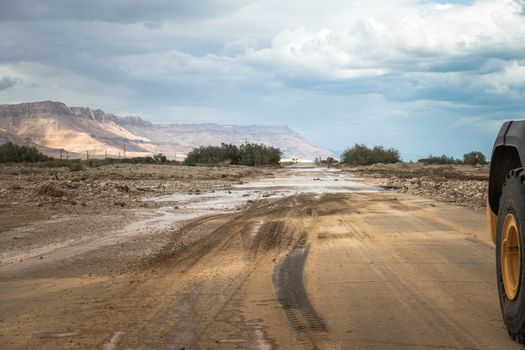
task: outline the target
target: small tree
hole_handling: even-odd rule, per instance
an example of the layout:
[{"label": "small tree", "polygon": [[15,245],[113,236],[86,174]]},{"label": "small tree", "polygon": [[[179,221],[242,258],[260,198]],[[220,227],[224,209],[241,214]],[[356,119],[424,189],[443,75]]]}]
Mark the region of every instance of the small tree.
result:
[{"label": "small tree", "polygon": [[373,148],[369,148],[363,144],[356,144],[352,147],[343,152],[341,159],[344,163],[351,165],[369,165],[377,163],[395,163],[400,161],[399,151],[392,148],[386,149],[382,146],[374,146]]},{"label": "small tree", "polygon": [[482,165],[487,164],[486,158],[484,154],[478,151],[472,151],[463,155],[463,163],[469,165],[475,165],[479,164]]}]

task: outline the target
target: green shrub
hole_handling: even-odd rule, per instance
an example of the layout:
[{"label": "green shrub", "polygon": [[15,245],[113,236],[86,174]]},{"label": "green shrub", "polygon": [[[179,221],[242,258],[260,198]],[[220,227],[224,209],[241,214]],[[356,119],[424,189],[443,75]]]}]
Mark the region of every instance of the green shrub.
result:
[{"label": "green shrub", "polygon": [[144,157],[122,158],[121,159],[111,158],[98,159],[94,158],[86,160],[74,159],[52,159],[52,158],[38,164],[39,167],[48,168],[67,168],[71,171],[82,171],[85,167],[94,168],[115,164],[160,164],[158,163],[167,164],[178,164],[178,162],[168,160],[164,154],[158,154],[153,157]]},{"label": "green shrub", "polygon": [[373,148],[369,148],[363,144],[356,144],[352,147],[343,152],[341,159],[344,163],[351,165],[369,165],[377,163],[395,163],[400,161],[399,151],[392,148],[386,149],[382,146],[374,146]]},{"label": "green shrub", "polygon": [[84,169],[83,165],[79,162],[70,162],[68,165],[69,170],[73,172],[80,171]]},{"label": "green shrub", "polygon": [[51,158],[45,155],[36,149],[36,147],[19,146],[11,142],[7,142],[7,143],[0,145],[0,163],[16,163],[27,162],[32,163],[49,160]]},{"label": "green shrub", "polygon": [[216,165],[222,163],[229,164],[255,166],[256,165],[275,165],[279,164],[282,155],[281,151],[277,148],[260,144],[253,144],[248,143],[244,144],[239,147],[235,145],[222,143],[221,146],[203,146],[193,149],[186,157],[184,164],[189,165],[203,164],[212,165]]},{"label": "green shrub", "polygon": [[439,165],[448,164],[462,164],[461,160],[455,159],[455,158],[450,156],[450,157],[444,154],[440,156],[436,156],[430,155],[426,158],[419,159],[418,162],[426,164],[441,164]]},{"label": "green shrub", "polygon": [[486,158],[484,154],[478,151],[472,151],[463,155],[463,163],[469,165],[482,165],[487,164]]},{"label": "green shrub", "polygon": [[251,166],[260,165],[275,165],[279,164],[282,155],[281,151],[277,148],[272,147],[259,144],[247,144],[240,145],[239,151],[241,156],[238,164]]},{"label": "green shrub", "polygon": [[154,155],[153,159],[157,162],[161,163],[165,163],[167,160],[167,159],[166,155],[165,155],[161,153]]},{"label": "green shrub", "polygon": [[160,153],[152,157],[148,156],[143,157],[121,158],[112,158],[94,159],[90,159],[82,162],[87,166],[93,168],[114,164],[156,164],[161,163],[178,164],[178,162],[173,160],[169,161],[164,154]]},{"label": "green shrub", "polygon": [[49,159],[48,161],[42,162],[38,164],[38,167],[45,168],[70,168],[73,162],[74,163],[78,163],[82,162],[78,159],[71,160],[61,159]]}]

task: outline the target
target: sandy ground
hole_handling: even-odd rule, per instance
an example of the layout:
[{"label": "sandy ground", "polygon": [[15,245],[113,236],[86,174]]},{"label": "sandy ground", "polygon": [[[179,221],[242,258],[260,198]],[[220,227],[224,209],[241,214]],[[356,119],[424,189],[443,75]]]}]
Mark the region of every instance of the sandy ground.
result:
[{"label": "sandy ground", "polygon": [[[27,225],[1,231],[0,302],[0,343],[7,349],[164,349],[386,349],[520,349],[507,336],[500,315],[495,279],[494,249],[488,241],[483,211],[406,194],[387,191],[355,181],[351,174],[323,169],[287,169],[219,191],[188,195],[177,194],[141,199],[155,205],[125,210],[142,210],[141,214],[123,225],[111,226],[116,214],[72,214],[32,221]],[[66,236],[53,247],[45,237]],[[10,240],[24,243],[14,248],[9,245]]]}]

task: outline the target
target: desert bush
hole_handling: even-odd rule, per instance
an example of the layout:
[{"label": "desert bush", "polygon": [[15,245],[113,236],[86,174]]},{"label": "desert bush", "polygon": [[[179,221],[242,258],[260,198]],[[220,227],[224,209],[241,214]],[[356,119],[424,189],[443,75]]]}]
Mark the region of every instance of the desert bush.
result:
[{"label": "desert bush", "polygon": [[158,153],[153,156],[153,158],[156,162],[163,163],[167,162],[167,158],[166,155],[162,154],[163,153]]},{"label": "desert bush", "polygon": [[51,184],[45,184],[38,188],[37,193],[38,195],[52,197],[63,197],[66,193],[62,190],[57,188]]},{"label": "desert bush", "polygon": [[363,144],[356,144],[352,147],[344,151],[341,157],[342,162],[351,165],[369,165],[377,163],[395,163],[400,161],[399,151],[393,148],[387,149],[382,146],[376,146],[369,148]]},{"label": "desert bush", "polygon": [[190,165],[202,164],[213,165],[222,163],[225,164],[246,165],[250,166],[261,165],[274,165],[279,164],[282,155],[281,151],[277,148],[260,144],[247,143],[240,146],[222,143],[221,146],[203,146],[193,149],[187,156],[183,164]]},{"label": "desert bush", "polygon": [[321,159],[320,162],[321,164],[328,165],[333,165],[339,163],[339,161],[334,158],[329,156],[325,160]]},{"label": "desert bush", "polygon": [[83,166],[82,165],[81,160],[77,159],[68,160],[64,159],[51,159],[46,161],[45,161],[38,164],[38,167],[45,168],[67,168],[72,171],[78,171],[83,170]]},{"label": "desert bush", "polygon": [[0,163],[16,163],[27,162],[31,163],[49,160],[51,158],[45,155],[36,149],[36,147],[19,146],[11,142],[7,142],[7,143],[0,145]]},{"label": "desert bush", "polygon": [[164,154],[160,153],[153,156],[138,157],[124,158],[111,158],[95,159],[95,158],[83,161],[83,164],[91,168],[95,168],[108,165],[117,164],[160,164],[158,163],[167,164],[179,164],[179,162],[172,160],[168,160]]},{"label": "desert bush", "polygon": [[454,158],[454,157],[443,154],[444,155],[438,156],[429,155],[425,158],[419,159],[418,162],[426,164],[441,164],[439,165],[448,164],[461,164],[462,162],[463,161]]},{"label": "desert bush", "polygon": [[68,167],[70,171],[74,172],[83,170],[84,168],[82,164],[83,163],[77,162],[71,162],[66,166]]},{"label": "desert bush", "polygon": [[74,159],[50,159],[39,163],[38,166],[46,168],[67,168],[71,171],[80,171],[87,167],[92,168],[96,168],[114,164],[160,164],[158,163],[167,164],[178,164],[178,162],[168,160],[165,155],[159,153],[153,157],[144,157],[122,158],[110,158],[98,159],[94,158],[86,160]]},{"label": "desert bush", "polygon": [[484,154],[478,151],[472,151],[463,155],[463,163],[469,165],[482,165],[487,164],[486,158]]}]

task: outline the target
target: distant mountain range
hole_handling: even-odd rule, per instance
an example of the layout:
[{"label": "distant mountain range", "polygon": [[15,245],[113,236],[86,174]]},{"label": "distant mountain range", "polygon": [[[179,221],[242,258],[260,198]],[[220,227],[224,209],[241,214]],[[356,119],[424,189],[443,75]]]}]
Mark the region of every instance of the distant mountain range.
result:
[{"label": "distant mountain range", "polygon": [[0,105],[0,143],[11,141],[18,144],[33,144],[43,152],[56,157],[67,152],[70,157],[95,157],[142,156],[163,153],[171,159],[181,159],[194,148],[204,145],[218,145],[222,143],[241,144],[245,142],[260,143],[281,148],[285,158],[313,159],[319,157],[333,156],[332,152],[321,149],[304,140],[299,134],[285,126],[271,126],[251,125],[247,126],[207,124],[154,124],[139,117],[130,116],[122,117],[85,107],[69,107],[60,102],[44,101],[18,104]]}]

